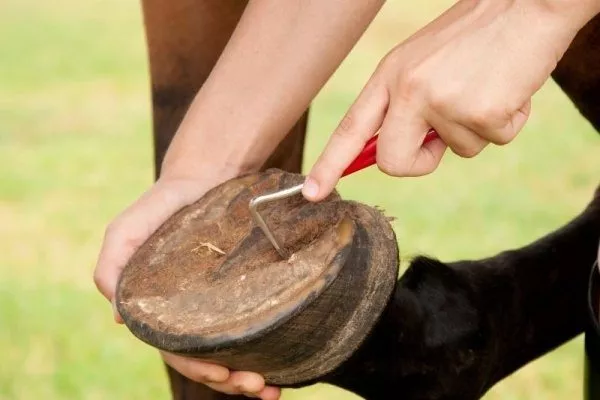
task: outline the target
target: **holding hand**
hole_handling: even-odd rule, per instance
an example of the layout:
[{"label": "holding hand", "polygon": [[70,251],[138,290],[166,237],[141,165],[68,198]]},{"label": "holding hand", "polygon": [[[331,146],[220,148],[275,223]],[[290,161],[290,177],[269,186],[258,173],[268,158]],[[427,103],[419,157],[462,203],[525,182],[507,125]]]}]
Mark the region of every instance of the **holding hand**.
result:
[{"label": "holding hand", "polygon": [[[391,51],[382,61],[331,137],[325,149],[309,174],[303,193],[308,200],[317,201],[324,198],[332,191],[345,168],[358,154],[367,141],[379,131],[377,164],[382,171],[393,176],[419,176],[433,172],[437,167],[447,147],[461,157],[472,157],[480,153],[489,143],[504,145],[513,140],[529,118],[531,97],[545,83],[577,32],[591,16],[584,17],[584,3],[568,10],[563,7],[550,8],[551,0],[504,1],[488,0],[462,0],[438,18]],[[441,138],[422,145],[425,136],[430,128],[435,129]]]},{"label": "holding hand", "polygon": [[[110,223],[106,231],[102,247],[94,274],[94,280],[99,290],[113,305],[114,320],[120,323],[124,323],[116,310],[114,301],[117,282],[124,266],[133,254],[164,221],[181,208],[199,199],[210,189],[228,178],[224,177],[218,181],[214,181],[185,178],[160,178],[148,191]],[[274,387],[266,387],[262,376],[251,372],[235,371],[231,372],[225,367],[160,351],[164,361],[183,375],[193,380],[207,385],[215,390],[230,394],[246,394],[266,400],[278,400],[281,391]]]}]

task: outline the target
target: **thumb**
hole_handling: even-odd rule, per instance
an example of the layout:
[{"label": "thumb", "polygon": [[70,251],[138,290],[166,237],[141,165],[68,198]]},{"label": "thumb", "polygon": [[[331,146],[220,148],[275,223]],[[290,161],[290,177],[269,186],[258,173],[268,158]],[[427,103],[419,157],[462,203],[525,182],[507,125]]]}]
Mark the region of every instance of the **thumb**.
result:
[{"label": "thumb", "polygon": [[203,191],[198,190],[198,185],[192,185],[179,182],[164,182],[160,181],[155,184],[135,202],[110,223],[107,228],[94,272],[94,282],[96,286],[106,299],[112,303],[114,316],[117,322],[122,322],[116,311],[114,299],[117,284],[122,270],[132,255],[154,232],[165,221],[179,209],[202,195]]},{"label": "thumb", "polygon": [[303,187],[303,194],[308,201],[318,201],[323,199],[331,193],[345,169],[360,153],[367,141],[377,132],[383,120],[388,102],[388,93],[385,87],[369,82],[347,112],[343,119],[331,136],[326,146],[309,173]]}]

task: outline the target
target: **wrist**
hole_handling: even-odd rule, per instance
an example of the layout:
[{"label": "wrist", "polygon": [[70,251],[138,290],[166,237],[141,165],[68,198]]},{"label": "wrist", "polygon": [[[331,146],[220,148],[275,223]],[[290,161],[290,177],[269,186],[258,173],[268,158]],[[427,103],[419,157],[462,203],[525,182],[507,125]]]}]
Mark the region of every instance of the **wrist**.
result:
[{"label": "wrist", "polygon": [[176,135],[165,156],[161,167],[160,180],[186,180],[211,182],[216,185],[240,175],[258,170],[244,163],[224,146],[219,146],[218,142],[209,142],[205,145],[199,144],[197,139],[202,139],[202,135],[191,137],[184,135]]},{"label": "wrist", "polygon": [[257,129],[252,129],[249,123],[244,130],[226,111],[210,109],[212,102],[203,102],[199,94],[191,105],[166,152],[161,168],[161,179],[176,179],[207,180],[219,183],[245,173],[257,171],[269,155],[264,151],[253,151],[257,147],[264,146],[265,138],[258,134]]},{"label": "wrist", "polygon": [[536,2],[549,11],[555,13],[562,15],[574,14],[575,13],[587,14],[587,18],[590,19],[600,11],[600,0],[530,0]]},{"label": "wrist", "polygon": [[542,54],[555,64],[560,60],[581,28],[600,11],[600,0],[503,0],[499,1],[493,0],[464,0],[474,5],[475,14],[479,16],[484,20],[500,20],[508,35],[512,35],[516,45],[520,42],[525,41],[535,44],[536,53]]},{"label": "wrist", "polygon": [[567,28],[573,30],[575,34],[600,11],[600,0],[521,0],[521,3],[532,3],[534,7],[538,9],[543,15],[547,15],[563,24]]},{"label": "wrist", "polygon": [[498,0],[463,0],[472,5],[475,15],[484,20],[504,19],[510,31],[516,31],[516,37],[526,37],[537,36],[542,41],[540,45],[550,45],[558,48],[567,47],[580,29],[600,11],[600,0]]}]

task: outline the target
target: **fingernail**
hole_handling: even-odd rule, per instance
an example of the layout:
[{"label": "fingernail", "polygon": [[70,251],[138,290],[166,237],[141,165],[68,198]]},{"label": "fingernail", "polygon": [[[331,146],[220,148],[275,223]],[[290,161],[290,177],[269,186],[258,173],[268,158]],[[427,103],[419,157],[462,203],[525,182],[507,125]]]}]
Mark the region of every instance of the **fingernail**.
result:
[{"label": "fingernail", "polygon": [[313,198],[317,196],[319,192],[319,188],[318,184],[313,178],[309,177],[310,178],[307,178],[303,186],[303,194],[308,197]]}]

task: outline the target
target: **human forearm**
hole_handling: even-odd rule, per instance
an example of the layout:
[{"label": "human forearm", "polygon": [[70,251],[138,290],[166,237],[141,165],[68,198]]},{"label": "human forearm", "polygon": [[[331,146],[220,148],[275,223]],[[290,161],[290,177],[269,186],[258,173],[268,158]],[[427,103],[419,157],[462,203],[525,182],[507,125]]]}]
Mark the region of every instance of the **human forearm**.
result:
[{"label": "human forearm", "polygon": [[[165,159],[162,174],[177,176],[188,176],[200,173],[208,166],[217,164],[219,169],[242,172],[258,168],[265,160],[308,106],[313,98],[358,40],[383,4],[383,0],[348,2],[344,0],[321,1],[315,0],[261,0],[250,2],[231,39],[206,83],[198,93],[181,125]],[[215,167],[210,167],[213,174]]]}]

